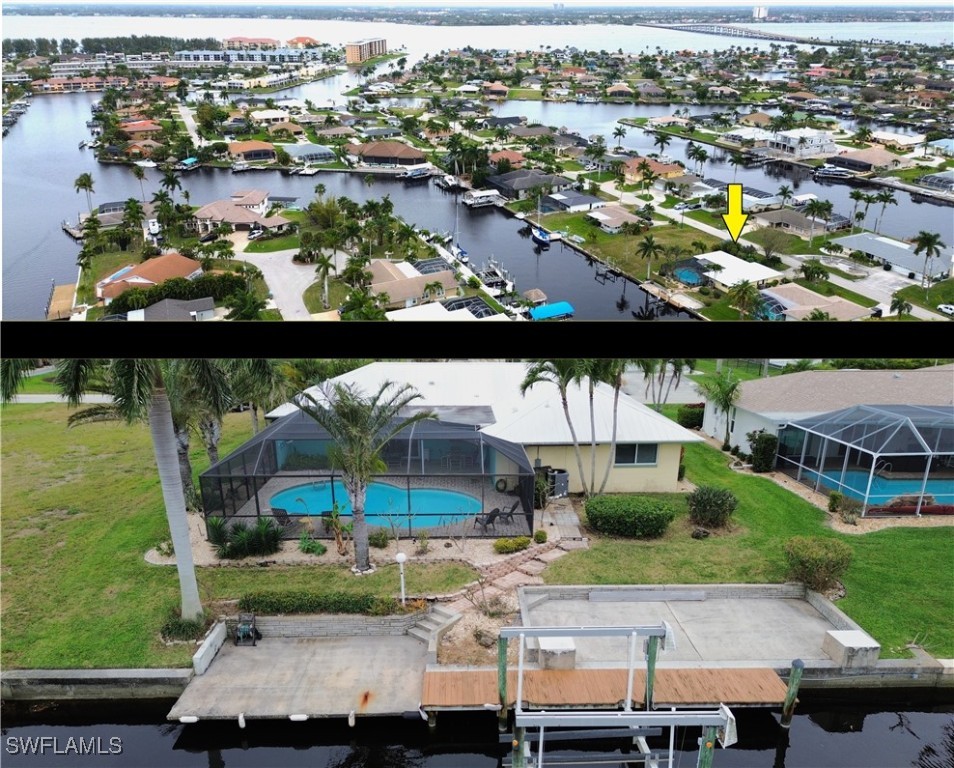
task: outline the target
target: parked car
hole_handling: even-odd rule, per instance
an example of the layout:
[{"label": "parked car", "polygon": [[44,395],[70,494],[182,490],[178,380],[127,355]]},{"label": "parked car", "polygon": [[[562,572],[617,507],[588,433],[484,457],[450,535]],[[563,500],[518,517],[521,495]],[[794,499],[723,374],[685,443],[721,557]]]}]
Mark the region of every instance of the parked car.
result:
[{"label": "parked car", "polygon": [[687,210],[689,208],[689,204],[684,202],[680,203],[679,203],[674,206],[674,210],[681,211]]},{"label": "parked car", "polygon": [[954,304],[941,304],[937,306],[937,310],[942,313],[950,316],[954,316]]},{"label": "parked car", "polygon": [[264,230],[251,230],[248,235],[248,240],[250,241],[259,238],[265,234]]},{"label": "parked car", "polygon": [[217,239],[217,235],[213,232],[209,232],[201,236],[199,240],[200,243],[206,243],[214,241]]}]

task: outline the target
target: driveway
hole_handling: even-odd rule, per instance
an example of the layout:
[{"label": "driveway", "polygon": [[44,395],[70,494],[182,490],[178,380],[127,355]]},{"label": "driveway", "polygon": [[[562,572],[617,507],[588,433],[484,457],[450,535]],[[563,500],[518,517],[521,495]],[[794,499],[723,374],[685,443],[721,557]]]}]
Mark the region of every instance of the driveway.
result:
[{"label": "driveway", "polygon": [[[309,321],[313,319],[305,306],[303,299],[303,292],[317,280],[314,265],[300,264],[293,262],[292,257],[299,249],[289,249],[266,253],[247,253],[243,250],[248,242],[245,233],[236,233],[229,238],[236,244],[236,259],[252,264],[260,269],[276,306],[286,321]],[[335,261],[338,272],[343,269],[348,255],[340,251],[335,254]]]},{"label": "driveway", "polygon": [[207,143],[198,133],[196,123],[192,111],[184,104],[178,104],[179,113],[192,140],[196,148],[203,146]]}]

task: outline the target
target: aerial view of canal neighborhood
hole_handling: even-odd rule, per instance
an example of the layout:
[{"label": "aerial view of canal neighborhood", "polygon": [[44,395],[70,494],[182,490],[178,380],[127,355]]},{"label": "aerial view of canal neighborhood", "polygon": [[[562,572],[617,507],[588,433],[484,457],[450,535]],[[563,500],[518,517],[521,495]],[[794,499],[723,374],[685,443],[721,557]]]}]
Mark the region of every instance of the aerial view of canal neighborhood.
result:
[{"label": "aerial view of canal neighborhood", "polygon": [[560,2],[339,5],[322,2],[291,5],[3,3],[3,319],[80,321],[399,320],[839,321],[949,321],[954,315],[954,49],[950,3],[841,8],[820,2],[646,4]]}]

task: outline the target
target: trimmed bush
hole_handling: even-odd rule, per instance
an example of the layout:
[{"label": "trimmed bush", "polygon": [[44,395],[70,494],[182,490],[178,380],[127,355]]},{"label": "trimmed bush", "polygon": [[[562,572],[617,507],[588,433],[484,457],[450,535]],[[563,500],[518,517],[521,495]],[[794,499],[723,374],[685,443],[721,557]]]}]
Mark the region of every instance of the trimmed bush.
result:
[{"label": "trimmed bush", "polygon": [[759,473],[772,471],[774,467],[778,444],[777,436],[763,431],[748,433],[747,437],[751,450],[751,460],[753,472]]},{"label": "trimmed bush", "polygon": [[371,594],[337,592],[319,593],[300,591],[253,592],[244,594],[239,601],[239,610],[265,615],[314,613],[384,615],[398,612],[398,601],[393,598],[384,598]]},{"label": "trimmed bush", "polygon": [[726,525],[731,515],[737,507],[738,499],[730,490],[711,486],[700,486],[687,497],[690,521],[694,524],[705,527],[722,527]]},{"label": "trimmed bush", "polygon": [[802,582],[809,588],[818,592],[831,588],[846,572],[851,563],[852,551],[848,544],[837,539],[799,536],[791,539],[785,544],[785,551],[788,563],[788,579]]},{"label": "trimmed bush", "polygon": [[368,540],[369,546],[380,549],[383,549],[387,547],[390,539],[390,537],[387,531],[383,529],[377,529],[370,532],[368,536]]},{"label": "trimmed bush", "polygon": [[843,500],[844,496],[843,492],[831,491],[828,497],[828,511],[832,514],[837,514],[842,500]]},{"label": "trimmed bush", "polygon": [[321,541],[311,538],[306,534],[302,534],[299,540],[299,550],[306,554],[311,554],[319,556],[326,553],[327,549]]},{"label": "trimmed bush", "polygon": [[704,410],[704,404],[691,404],[681,405],[677,411],[677,422],[686,429],[701,429],[703,424]]},{"label": "trimmed bush", "polygon": [[217,557],[225,559],[238,559],[250,556],[259,556],[272,554],[280,550],[282,532],[272,518],[259,518],[251,528],[243,522],[234,523],[228,531],[223,541],[217,545]]},{"label": "trimmed bush", "polygon": [[530,537],[524,536],[519,537],[505,538],[497,539],[494,543],[494,551],[500,554],[509,554],[521,551],[527,549],[531,545],[531,541]]},{"label": "trimmed bush", "polygon": [[160,632],[164,641],[180,640],[185,641],[198,639],[205,630],[205,620],[186,620],[181,617],[178,608],[170,608],[168,618],[162,626]]},{"label": "trimmed bush", "polygon": [[598,532],[611,535],[640,538],[657,538],[663,535],[675,516],[675,511],[667,505],[656,500],[634,495],[605,495],[592,498],[586,503],[586,513],[590,525]]},{"label": "trimmed bush", "polygon": [[533,538],[534,542],[540,544],[545,543],[548,539],[547,530],[539,529],[533,533]]}]

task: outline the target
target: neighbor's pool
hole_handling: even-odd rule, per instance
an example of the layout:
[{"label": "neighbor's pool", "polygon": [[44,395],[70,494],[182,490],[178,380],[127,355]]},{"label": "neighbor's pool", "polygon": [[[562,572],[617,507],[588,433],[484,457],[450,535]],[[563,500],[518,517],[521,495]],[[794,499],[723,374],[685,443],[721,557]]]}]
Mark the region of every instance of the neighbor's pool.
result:
[{"label": "neighbor's pool", "polygon": [[697,286],[702,284],[704,280],[703,276],[695,270],[689,267],[679,267],[674,270],[673,274],[679,281],[689,286]]},{"label": "neighbor's pool", "polygon": [[[416,528],[431,527],[456,522],[467,516],[474,516],[483,511],[480,499],[464,493],[436,488],[411,488],[410,493],[410,514],[408,504],[408,490],[387,483],[373,482],[368,487],[365,505],[365,514],[368,525],[389,527],[392,521],[397,525],[403,526],[411,524]],[[285,510],[292,515],[320,515],[333,509],[332,484],[328,480],[296,486],[280,492],[271,497],[269,506]],[[352,515],[351,502],[341,481],[334,480],[334,499],[338,502],[341,515]]]},{"label": "neighbor's pool", "polygon": [[[872,479],[869,504],[886,504],[899,495],[912,495],[920,493],[922,484],[920,479],[889,479],[876,474]],[[822,485],[834,490],[838,490],[860,501],[864,501],[864,497],[867,486],[869,473],[862,470],[849,470],[845,472],[844,487],[838,488],[839,473],[828,472],[822,475]],[[954,481],[947,479],[928,479],[924,494],[933,496],[938,504],[954,504]],[[805,470],[802,474],[803,481],[813,483],[818,476],[816,472]]]}]

